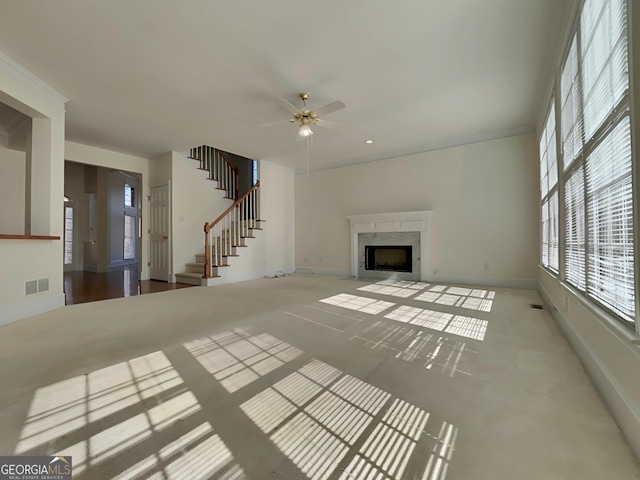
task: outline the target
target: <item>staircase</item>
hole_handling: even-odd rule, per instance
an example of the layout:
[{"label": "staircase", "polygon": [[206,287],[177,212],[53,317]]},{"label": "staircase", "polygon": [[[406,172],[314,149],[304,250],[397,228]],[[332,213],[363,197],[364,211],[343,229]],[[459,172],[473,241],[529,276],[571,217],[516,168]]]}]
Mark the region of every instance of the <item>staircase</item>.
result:
[{"label": "staircase", "polygon": [[213,222],[204,224],[205,241],[203,253],[196,254],[194,263],[187,263],[185,267],[186,271],[175,275],[177,283],[183,283],[195,285],[206,286],[215,284],[224,269],[231,266],[230,259],[239,256],[242,249],[248,247],[246,239],[255,237],[255,231],[262,230],[259,215],[260,206],[259,191],[260,183],[259,181],[238,199],[238,170],[225,159],[223,152],[207,145],[189,150],[189,158],[198,161],[198,169],[208,173],[207,179],[218,183],[216,188],[225,192],[225,197],[234,200],[233,204]]}]

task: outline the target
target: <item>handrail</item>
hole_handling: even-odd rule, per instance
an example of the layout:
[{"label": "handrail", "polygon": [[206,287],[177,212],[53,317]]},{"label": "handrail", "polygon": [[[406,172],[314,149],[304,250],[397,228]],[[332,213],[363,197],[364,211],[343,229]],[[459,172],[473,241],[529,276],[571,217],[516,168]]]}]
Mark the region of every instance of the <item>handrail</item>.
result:
[{"label": "handrail", "polygon": [[225,191],[227,198],[236,200],[238,196],[238,190],[239,172],[238,168],[232,165],[220,149],[206,145],[201,146],[190,149],[188,157],[195,160],[199,161],[201,170],[207,171],[210,179],[218,182],[218,188]]},{"label": "handrail", "polygon": [[259,190],[260,182],[258,181],[228,208],[213,222],[204,224],[205,242],[205,260],[203,278],[212,278],[213,268],[227,265],[224,259],[235,254],[235,247],[244,246],[244,238],[253,238],[253,230],[260,229],[259,224],[260,207]]},{"label": "handrail", "polygon": [[218,150],[220,156],[227,165],[227,166],[231,168],[235,174],[236,181],[234,182],[235,186],[234,199],[238,200],[238,181],[239,175],[238,168],[229,162],[222,151]]},{"label": "handrail", "polygon": [[235,201],[233,205],[232,205],[214,221],[210,223],[205,223],[204,231],[207,233],[218,223],[222,220],[247,197],[255,190],[260,186],[260,182],[258,180],[248,191]]},{"label": "handrail", "polygon": [[229,167],[231,167],[233,171],[237,174],[238,174],[238,168],[229,162],[226,158],[223,151],[219,150],[218,149],[219,154]]}]

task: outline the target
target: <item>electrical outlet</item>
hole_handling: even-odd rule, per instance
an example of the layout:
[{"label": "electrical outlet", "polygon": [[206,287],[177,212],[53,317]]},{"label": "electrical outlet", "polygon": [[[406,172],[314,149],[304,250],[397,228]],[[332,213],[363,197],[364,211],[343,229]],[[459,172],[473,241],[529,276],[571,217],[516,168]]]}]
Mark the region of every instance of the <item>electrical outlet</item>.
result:
[{"label": "electrical outlet", "polygon": [[488,270],[489,268],[489,263],[484,263],[484,270]]},{"label": "electrical outlet", "polygon": [[304,257],[304,263],[309,263],[309,257]]}]

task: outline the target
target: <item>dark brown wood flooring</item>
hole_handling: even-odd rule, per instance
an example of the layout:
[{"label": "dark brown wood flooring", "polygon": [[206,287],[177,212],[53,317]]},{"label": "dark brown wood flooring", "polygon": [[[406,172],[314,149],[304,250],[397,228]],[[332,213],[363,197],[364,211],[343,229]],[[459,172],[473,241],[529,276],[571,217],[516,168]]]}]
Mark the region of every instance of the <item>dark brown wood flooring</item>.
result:
[{"label": "dark brown wood flooring", "polygon": [[138,280],[138,266],[134,265],[118,271],[103,273],[98,273],[82,271],[64,272],[64,289],[67,306],[76,304],[108,299],[125,297],[191,287],[191,285],[173,283],[151,280]]}]

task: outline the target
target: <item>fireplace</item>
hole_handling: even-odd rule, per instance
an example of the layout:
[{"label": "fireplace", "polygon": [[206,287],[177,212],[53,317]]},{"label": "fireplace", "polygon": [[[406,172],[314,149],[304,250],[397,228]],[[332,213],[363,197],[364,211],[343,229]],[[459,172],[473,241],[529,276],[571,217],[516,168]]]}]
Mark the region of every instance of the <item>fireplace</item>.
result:
[{"label": "fireplace", "polygon": [[394,272],[412,272],[412,246],[396,246],[398,245],[383,246],[365,245],[365,270],[372,270]]},{"label": "fireplace", "polygon": [[[377,214],[353,215],[347,217],[350,223],[351,241],[351,275],[356,278],[392,278],[400,280],[417,281],[428,281],[431,272],[430,257],[430,225],[431,211],[415,211]],[[382,256],[376,260],[376,254],[368,251],[371,246],[382,250],[377,254]],[[406,255],[406,258],[398,260],[399,255]]]}]

